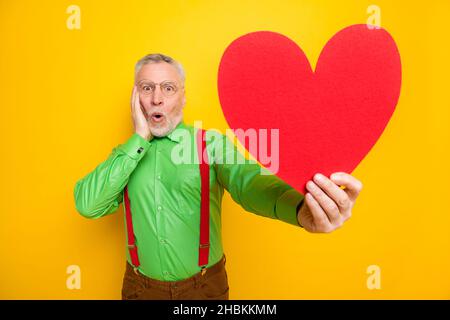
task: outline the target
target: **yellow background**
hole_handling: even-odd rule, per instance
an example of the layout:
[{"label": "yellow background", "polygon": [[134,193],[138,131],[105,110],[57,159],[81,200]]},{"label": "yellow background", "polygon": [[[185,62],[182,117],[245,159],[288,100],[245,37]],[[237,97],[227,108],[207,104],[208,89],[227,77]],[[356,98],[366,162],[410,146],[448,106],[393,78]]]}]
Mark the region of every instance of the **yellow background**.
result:
[{"label": "yellow background", "polygon": [[[223,232],[231,299],[277,299],[358,298],[362,299],[425,298],[450,299],[450,171],[450,134],[448,13],[450,2],[434,0],[421,4],[409,1],[256,1],[2,1],[0,5],[0,123],[1,148],[0,298],[9,299],[119,299],[125,263],[124,231],[122,205],[115,214],[95,221],[82,218],[74,208],[73,189],[75,182],[107,157],[116,145],[125,141],[132,133],[129,103],[135,62],[145,54],[159,52],[167,54],[180,61],[187,71],[185,120],[189,123],[201,118],[204,127],[225,130],[227,125],[220,107],[216,84],[217,70],[223,50],[236,38],[248,32],[269,30],[285,34],[300,45],[314,66],[321,49],[330,37],[346,26],[368,21],[367,7],[373,3],[381,7],[381,25],[389,31],[396,41],[402,57],[403,79],[401,95],[396,111],[381,138],[353,173],[365,186],[353,210],[353,217],[342,229],[327,235],[311,234],[282,222],[263,218],[244,211],[226,194],[223,207]],[[69,30],[66,26],[67,6],[77,4],[81,10],[81,30]],[[81,269],[81,290],[68,290],[66,286],[68,265],[79,265]],[[378,265],[381,269],[381,290],[369,290],[366,285],[368,265]]]}]

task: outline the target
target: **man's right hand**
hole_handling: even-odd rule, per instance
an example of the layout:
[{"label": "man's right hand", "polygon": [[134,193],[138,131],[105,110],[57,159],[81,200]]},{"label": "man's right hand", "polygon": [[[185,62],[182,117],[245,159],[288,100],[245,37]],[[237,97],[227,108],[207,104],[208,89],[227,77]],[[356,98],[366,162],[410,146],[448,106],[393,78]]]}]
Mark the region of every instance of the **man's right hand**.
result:
[{"label": "man's right hand", "polygon": [[137,89],[136,85],[134,85],[132,94],[131,105],[131,111],[134,128],[135,132],[144,138],[144,139],[149,140],[152,138],[152,135],[149,128],[145,113],[140,103],[139,93]]}]

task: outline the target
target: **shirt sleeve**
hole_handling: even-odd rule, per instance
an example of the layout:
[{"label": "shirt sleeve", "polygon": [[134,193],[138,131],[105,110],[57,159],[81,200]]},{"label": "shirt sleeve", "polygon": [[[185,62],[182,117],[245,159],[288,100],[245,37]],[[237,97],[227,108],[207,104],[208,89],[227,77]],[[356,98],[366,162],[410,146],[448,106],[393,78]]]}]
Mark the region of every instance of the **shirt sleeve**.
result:
[{"label": "shirt sleeve", "polygon": [[261,216],[280,220],[298,227],[302,227],[299,223],[297,217],[297,210],[303,201],[304,196],[271,172],[254,161],[245,158],[243,154],[239,152],[237,148],[229,138],[222,134],[214,134],[214,164],[217,174],[218,180],[231,195],[234,201],[240,205],[246,210]]},{"label": "shirt sleeve", "polygon": [[114,148],[108,158],[97,166],[94,170],[81,179],[77,181],[74,190],[75,205],[78,212],[83,216],[87,218],[96,219],[116,211],[123,199],[123,191],[128,181],[130,175],[149,148],[151,143],[135,132],[125,143]]}]

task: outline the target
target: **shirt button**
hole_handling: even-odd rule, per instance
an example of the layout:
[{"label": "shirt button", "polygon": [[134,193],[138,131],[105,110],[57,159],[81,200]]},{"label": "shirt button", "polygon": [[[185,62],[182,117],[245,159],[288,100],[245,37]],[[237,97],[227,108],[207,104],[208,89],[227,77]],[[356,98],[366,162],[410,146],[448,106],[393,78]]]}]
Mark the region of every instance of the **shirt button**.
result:
[{"label": "shirt button", "polygon": [[160,241],[163,245],[164,244],[166,243],[165,239],[160,239]]},{"label": "shirt button", "polygon": [[157,179],[160,180],[161,179],[161,175],[157,175]]},{"label": "shirt button", "polygon": [[160,211],[162,210],[162,206],[159,205],[157,208],[159,212]]},{"label": "shirt button", "polygon": [[144,149],[145,148],[141,147],[137,150],[138,151],[136,152],[140,154]]},{"label": "shirt button", "polygon": [[162,272],[165,274],[163,275],[169,275],[169,272],[167,271]]}]

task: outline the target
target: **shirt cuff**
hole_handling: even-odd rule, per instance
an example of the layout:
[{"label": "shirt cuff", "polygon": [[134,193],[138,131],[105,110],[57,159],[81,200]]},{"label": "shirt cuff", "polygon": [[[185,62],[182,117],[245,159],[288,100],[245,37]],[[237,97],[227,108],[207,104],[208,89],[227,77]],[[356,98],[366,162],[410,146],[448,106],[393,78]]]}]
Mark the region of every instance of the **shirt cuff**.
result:
[{"label": "shirt cuff", "polygon": [[151,143],[135,132],[126,142],[118,147],[121,151],[125,153],[131,158],[139,161],[145,154],[150,147]]},{"label": "shirt cuff", "polygon": [[276,203],[276,215],[278,219],[290,224],[300,227],[303,227],[299,223],[297,217],[297,209],[300,204],[304,199],[304,195],[303,195],[294,189],[289,189],[281,195],[278,199]]}]

